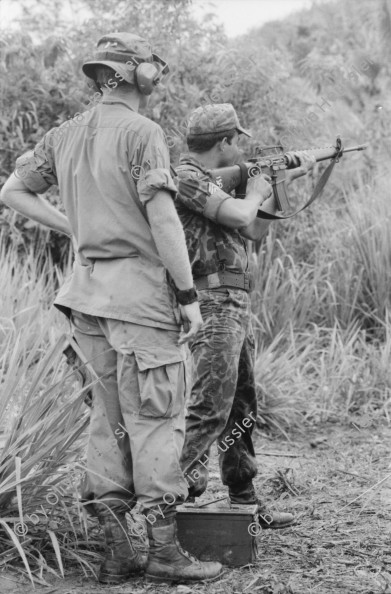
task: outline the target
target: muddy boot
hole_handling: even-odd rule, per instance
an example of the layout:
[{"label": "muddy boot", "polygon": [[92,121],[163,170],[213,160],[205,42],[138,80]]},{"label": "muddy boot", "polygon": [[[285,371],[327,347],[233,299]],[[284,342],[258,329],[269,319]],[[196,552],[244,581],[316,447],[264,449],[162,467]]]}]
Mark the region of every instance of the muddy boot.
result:
[{"label": "muddy boot", "polygon": [[141,574],[145,568],[147,559],[134,547],[128,534],[128,529],[125,514],[126,512],[108,509],[103,510],[100,505],[96,512],[101,526],[104,532],[106,544],[106,551],[105,558],[101,565],[98,578],[99,582],[106,584],[119,584],[125,581],[133,575]]},{"label": "muddy boot", "polygon": [[155,582],[165,582],[169,583],[178,582],[191,582],[214,579],[220,575],[222,571],[222,565],[217,562],[201,562],[182,548],[177,538],[177,528],[175,515],[167,518],[157,520],[153,525],[147,524],[148,537],[150,547],[147,566],[145,574],[146,581]]}]

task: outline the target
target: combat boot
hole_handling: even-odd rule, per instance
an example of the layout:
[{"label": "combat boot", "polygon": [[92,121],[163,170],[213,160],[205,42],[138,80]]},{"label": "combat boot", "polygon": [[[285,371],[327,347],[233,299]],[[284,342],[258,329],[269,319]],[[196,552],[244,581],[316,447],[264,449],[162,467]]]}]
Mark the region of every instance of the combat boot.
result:
[{"label": "combat boot", "polygon": [[222,572],[222,565],[217,562],[201,562],[182,548],[177,538],[177,528],[175,515],[167,518],[157,520],[153,525],[147,524],[147,529],[150,548],[145,575],[147,581],[172,583],[179,582],[191,582],[214,579],[220,576]]},{"label": "combat boot", "polygon": [[279,529],[286,528],[292,526],[296,523],[296,520],[292,513],[286,512],[279,512],[273,511],[267,508],[258,499],[258,519],[260,526],[264,529]]},{"label": "combat boot", "polygon": [[231,504],[238,505],[246,505],[257,504],[258,522],[263,529],[283,529],[292,526],[296,523],[296,519],[291,513],[285,512],[276,512],[268,509],[256,494],[255,490],[251,482],[240,485],[231,486],[229,496]]},{"label": "combat boot", "polygon": [[145,570],[147,559],[146,555],[142,555],[133,545],[129,536],[125,513],[108,509],[103,510],[100,505],[97,514],[100,524],[104,532],[106,545],[106,552],[105,557],[101,565],[98,577],[99,582],[105,584],[119,584],[125,581],[133,575],[141,574]]}]

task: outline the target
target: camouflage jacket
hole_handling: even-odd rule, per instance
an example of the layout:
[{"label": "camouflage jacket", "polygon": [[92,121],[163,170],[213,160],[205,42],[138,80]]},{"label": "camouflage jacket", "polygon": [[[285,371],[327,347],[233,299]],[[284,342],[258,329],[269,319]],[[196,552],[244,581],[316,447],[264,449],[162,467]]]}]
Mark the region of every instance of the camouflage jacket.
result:
[{"label": "camouflage jacket", "polygon": [[177,183],[178,189],[178,194],[175,200],[176,208],[184,229],[194,279],[223,270],[239,273],[247,272],[248,268],[248,259],[245,241],[238,231],[217,223],[217,213],[222,203],[233,196],[226,193],[213,183],[207,171],[201,163],[187,154],[180,158],[180,163],[176,170],[178,177]]}]

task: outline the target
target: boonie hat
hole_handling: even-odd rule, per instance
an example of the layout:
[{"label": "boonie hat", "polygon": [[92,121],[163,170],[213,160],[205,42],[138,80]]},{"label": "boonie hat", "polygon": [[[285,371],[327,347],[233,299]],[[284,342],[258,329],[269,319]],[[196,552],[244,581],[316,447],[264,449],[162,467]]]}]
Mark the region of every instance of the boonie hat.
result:
[{"label": "boonie hat", "polygon": [[166,67],[166,73],[168,70],[168,66],[161,58],[152,52],[152,48],[148,41],[137,35],[124,32],[105,35],[99,39],[93,60],[86,61],[82,67],[84,74],[90,78],[94,79],[95,75],[95,66],[100,65],[108,66],[117,72],[126,81],[130,83],[134,82],[134,71],[139,63],[146,62],[150,63],[157,62],[162,68]]},{"label": "boonie hat", "polygon": [[228,103],[216,104],[205,105],[198,108],[190,115],[187,127],[187,136],[194,136],[206,134],[223,132],[235,129],[240,133],[244,134],[251,138],[251,133],[240,126],[239,120],[233,105]]}]

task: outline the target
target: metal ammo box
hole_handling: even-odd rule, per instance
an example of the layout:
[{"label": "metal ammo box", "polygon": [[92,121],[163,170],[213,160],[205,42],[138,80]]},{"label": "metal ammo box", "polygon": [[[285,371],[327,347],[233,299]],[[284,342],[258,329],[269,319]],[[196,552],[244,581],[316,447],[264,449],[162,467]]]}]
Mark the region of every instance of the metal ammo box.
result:
[{"label": "metal ammo box", "polygon": [[230,566],[242,566],[255,561],[257,553],[257,546],[254,534],[262,532],[257,520],[257,505],[217,505],[212,502],[210,504],[196,505],[187,503],[177,508],[178,537],[183,548],[203,561],[217,561]]}]

